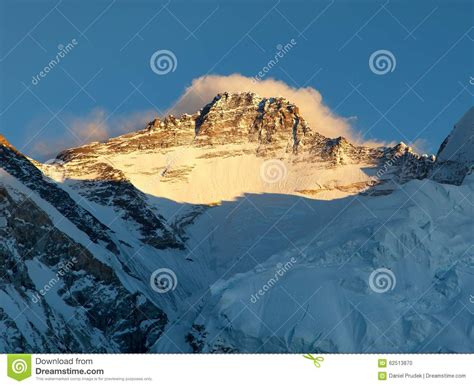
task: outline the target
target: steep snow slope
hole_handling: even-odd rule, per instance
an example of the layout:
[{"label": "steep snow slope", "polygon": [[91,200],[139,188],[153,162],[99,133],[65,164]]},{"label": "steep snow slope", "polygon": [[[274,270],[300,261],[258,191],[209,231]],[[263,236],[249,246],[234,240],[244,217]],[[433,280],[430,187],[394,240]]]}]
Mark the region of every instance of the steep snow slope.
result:
[{"label": "steep snow slope", "polygon": [[[25,157],[16,150],[4,139],[0,147],[0,325],[0,352],[146,352],[162,331],[179,300],[185,298],[195,286],[193,279],[186,280],[184,275],[182,284],[173,294],[158,297],[149,284],[150,275],[159,267],[168,266],[177,271],[186,271],[179,266],[187,263],[180,248],[176,249],[174,243],[170,243],[166,251],[159,252],[163,245],[153,247],[141,239],[140,227],[133,233],[127,229],[113,228],[110,223],[116,223],[121,214],[98,206],[94,207],[63,184],[56,183],[45,176]],[[134,222],[130,220],[129,228],[133,228]]]},{"label": "steep snow slope", "polygon": [[[169,325],[155,347],[155,351],[176,351],[169,342],[180,342],[179,350],[267,352],[404,352],[470,352],[474,347],[474,308],[468,297],[474,292],[472,247],[474,180],[470,175],[461,187],[441,185],[429,180],[410,182],[390,196],[349,198],[326,202],[283,196],[246,196],[246,201],[214,208],[196,223],[191,232],[193,240],[202,240],[211,222],[217,229],[207,241],[199,245],[203,256],[210,256],[207,264],[214,264],[219,280],[198,298],[181,322]],[[370,273],[382,267],[392,270],[397,284],[394,289],[385,293],[375,293],[369,286]],[[257,295],[263,288],[265,294]]]},{"label": "steep snow slope", "polygon": [[453,131],[449,135],[442,143],[438,151],[436,162],[430,174],[430,178],[443,183],[447,183],[460,184],[466,175],[472,172],[474,165],[474,107],[471,107],[454,127]]},{"label": "steep snow slope", "polygon": [[466,163],[474,163],[474,137],[473,133],[474,129],[474,107],[471,107],[455,126],[453,130],[440,147],[437,157],[438,161],[448,161]]},{"label": "steep snow slope", "polygon": [[126,276],[110,251],[92,240],[48,203],[0,168],[0,263],[0,352],[127,352],[146,351],[154,340],[160,335],[167,320],[166,314],[154,305],[143,295],[128,289],[121,282]]}]

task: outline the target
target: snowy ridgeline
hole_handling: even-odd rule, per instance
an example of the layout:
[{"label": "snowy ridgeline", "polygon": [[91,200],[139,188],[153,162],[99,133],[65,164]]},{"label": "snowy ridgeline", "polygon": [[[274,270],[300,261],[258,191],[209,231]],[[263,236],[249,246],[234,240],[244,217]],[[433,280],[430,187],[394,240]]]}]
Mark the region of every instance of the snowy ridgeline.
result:
[{"label": "snowy ridgeline", "polygon": [[343,138],[327,139],[308,127],[295,106],[282,99],[263,100],[252,94],[224,94],[193,116],[153,121],[145,130],[63,152],[54,163],[40,164],[23,156],[4,140],[0,140],[0,275],[0,351],[79,352],[472,352],[474,348],[474,263],[472,245],[474,180],[472,175],[474,108],[467,112],[440,148],[437,157],[418,155],[405,145],[376,149],[352,145]]}]

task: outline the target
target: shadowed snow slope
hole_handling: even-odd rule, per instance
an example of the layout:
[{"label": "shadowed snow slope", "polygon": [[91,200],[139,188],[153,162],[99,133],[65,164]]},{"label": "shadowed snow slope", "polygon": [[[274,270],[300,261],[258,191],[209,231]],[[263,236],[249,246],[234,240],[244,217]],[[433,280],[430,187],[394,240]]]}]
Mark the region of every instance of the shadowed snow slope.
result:
[{"label": "shadowed snow slope", "polygon": [[[474,181],[470,175],[462,186],[442,185],[429,180],[408,182],[404,187],[388,196],[349,198],[327,202],[275,195],[249,196],[235,204],[213,208],[191,228],[190,233],[203,259],[214,265],[219,279],[199,298],[193,299],[193,308],[186,307],[184,319],[167,327],[165,334],[182,350],[189,349],[189,342],[196,351],[300,352],[471,352],[474,346],[474,307],[468,296],[474,292],[472,246]],[[384,293],[373,292],[368,283],[372,271],[388,267],[393,273],[395,287]],[[154,351],[178,351],[168,338],[159,340]],[[206,241],[204,229],[218,227]]]}]

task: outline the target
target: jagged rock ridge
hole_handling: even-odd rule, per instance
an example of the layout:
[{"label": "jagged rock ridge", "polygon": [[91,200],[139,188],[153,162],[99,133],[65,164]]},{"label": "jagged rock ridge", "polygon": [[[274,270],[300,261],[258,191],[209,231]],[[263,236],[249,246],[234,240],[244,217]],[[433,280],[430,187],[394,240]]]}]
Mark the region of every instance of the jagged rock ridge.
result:
[{"label": "jagged rock ridge", "polygon": [[[218,95],[202,109],[193,115],[186,114],[180,117],[168,116],[161,120],[157,118],[148,124],[145,129],[108,140],[103,143],[94,143],[60,153],[58,157],[64,164],[67,178],[78,180],[87,179],[91,169],[95,169],[92,180],[127,180],[146,193],[155,196],[198,204],[207,204],[224,199],[230,199],[245,192],[277,192],[303,195],[321,198],[330,198],[359,193],[364,191],[368,194],[386,194],[392,191],[396,185],[415,179],[422,179],[428,175],[435,157],[417,154],[403,143],[393,147],[372,147],[356,145],[341,137],[333,139],[325,137],[309,126],[300,113],[298,107],[282,97],[264,98],[252,93],[224,93]],[[270,186],[261,181],[259,170],[262,162],[276,158],[284,163],[289,177],[285,184]],[[214,176],[213,190],[216,194],[204,194],[206,187],[200,183],[204,174]],[[145,176],[153,176],[154,184],[144,183]],[[80,194],[85,194],[79,183],[75,187]],[[104,174],[105,163],[110,172]]]}]

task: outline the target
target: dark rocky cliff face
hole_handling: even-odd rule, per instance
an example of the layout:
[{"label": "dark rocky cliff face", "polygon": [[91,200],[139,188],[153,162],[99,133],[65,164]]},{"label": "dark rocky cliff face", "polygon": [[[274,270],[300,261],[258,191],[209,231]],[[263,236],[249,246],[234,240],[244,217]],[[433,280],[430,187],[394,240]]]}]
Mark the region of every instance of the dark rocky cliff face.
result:
[{"label": "dark rocky cliff face", "polygon": [[[45,200],[55,207],[69,220],[88,235],[93,242],[103,242],[111,252],[118,254],[118,248],[112,238],[113,232],[86,209],[73,200],[67,192],[45,178],[42,172],[35,167],[26,157],[9,146],[0,146],[0,166]],[[96,202],[109,205],[116,205],[124,210],[123,217],[136,221],[143,230],[143,239],[154,246],[165,248],[181,248],[181,244],[167,227],[163,218],[158,217],[147,209],[143,196],[123,175],[120,171],[115,169],[109,164],[99,161],[94,167],[101,172],[101,177],[98,181],[82,183],[94,187],[89,192],[89,198]],[[88,167],[83,159],[79,166]]]},{"label": "dark rocky cliff face", "polygon": [[[63,186],[50,180],[30,160],[20,153],[2,137],[0,148],[0,165],[2,174],[0,185],[0,346],[3,352],[147,352],[167,323],[167,315],[152,303],[132,285],[122,283],[123,277],[133,273],[126,264],[130,258],[112,230],[87,209],[74,199]],[[91,192],[92,200],[126,208],[122,216],[139,224],[143,232],[143,242],[158,248],[181,248],[181,244],[164,223],[164,219],[150,212],[145,204],[143,195],[127,182],[116,177],[108,181],[99,182]],[[83,241],[79,242],[61,230],[63,226]],[[118,171],[105,168],[103,172],[110,177]],[[32,196],[45,201],[40,208]]]},{"label": "dark rocky cliff face", "polygon": [[167,321],[166,314],[148,301],[143,295],[129,292],[121,283],[113,269],[93,256],[89,250],[59,230],[48,215],[23,193],[9,191],[0,185],[0,205],[2,212],[0,228],[0,346],[4,352],[146,352],[162,331]]}]

